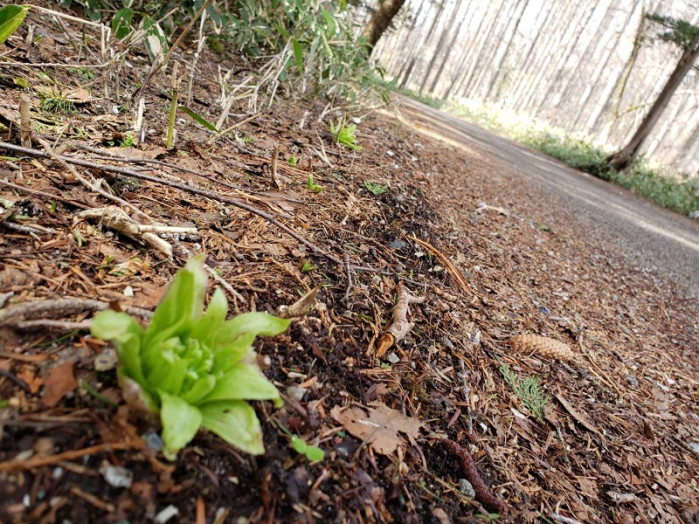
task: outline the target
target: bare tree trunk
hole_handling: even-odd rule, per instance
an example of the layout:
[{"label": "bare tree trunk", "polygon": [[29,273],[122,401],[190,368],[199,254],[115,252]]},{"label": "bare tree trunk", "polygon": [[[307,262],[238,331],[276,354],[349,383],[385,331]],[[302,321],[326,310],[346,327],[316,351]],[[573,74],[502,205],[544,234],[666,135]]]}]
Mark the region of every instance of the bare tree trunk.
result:
[{"label": "bare tree trunk", "polygon": [[645,22],[645,12],[642,12],[638,25],[634,41],[632,50],[617,81],[617,85],[607,102],[606,106],[610,108],[608,115],[608,121],[602,131],[600,141],[604,143],[608,141],[612,129],[619,116],[619,110],[628,81],[639,54],[643,39]]},{"label": "bare tree trunk", "polygon": [[371,50],[372,50],[389,25],[393,18],[404,4],[406,0],[384,0],[379,6],[363,30],[361,36],[365,38]]},{"label": "bare tree trunk", "polygon": [[509,31],[509,38],[505,47],[495,67],[494,73],[488,87],[486,94],[486,99],[497,99],[503,80],[501,80],[494,97],[491,98],[491,94],[499,77],[504,79],[506,75],[503,66],[507,58],[521,21],[528,4],[529,0],[524,0],[522,3],[522,7],[517,16],[513,29]]},{"label": "bare tree trunk", "polygon": [[[437,71],[429,90],[430,95],[433,95],[439,80],[447,63],[451,57],[451,52],[454,48],[455,41],[459,35],[467,14],[468,12],[468,7],[467,7],[460,21],[459,21],[445,50],[443,59],[440,66]],[[453,20],[456,20],[458,12],[458,8],[454,16]]]},{"label": "bare tree trunk", "polygon": [[[442,29],[442,30],[431,59],[425,72],[424,72],[419,91],[421,96],[424,90],[438,57],[443,51],[448,54],[448,49],[444,50],[443,47],[445,41],[451,31],[454,23],[455,23],[456,13],[453,13],[449,20]],[[458,3],[454,6],[457,12],[460,6]]]},{"label": "bare tree trunk", "polygon": [[386,69],[390,72],[394,71],[394,63],[397,63],[402,55],[404,59],[400,68],[400,72],[394,77],[399,78],[402,74],[406,64],[409,60],[409,57],[405,51],[408,49],[408,43],[412,38],[416,38],[418,36],[415,30],[416,23],[420,18],[423,8],[428,2],[420,2],[419,8],[414,18],[410,24],[410,27],[403,27],[402,30],[406,33],[399,46],[398,53],[395,60],[392,59],[387,65]]},{"label": "bare tree trunk", "polygon": [[691,46],[685,49],[673,72],[656,100],[628,144],[622,149],[607,158],[606,162],[617,170],[622,170],[630,164],[636,156],[644,141],[648,136],[686,74],[692,67],[699,54],[699,39],[695,39]]},{"label": "bare tree trunk", "polygon": [[406,67],[404,75],[401,80],[400,88],[404,88],[407,84],[416,63],[419,57],[419,53],[430,39],[434,31],[435,27],[439,21],[444,7],[444,0],[439,6],[428,32],[420,45],[413,48],[413,55]]},{"label": "bare tree trunk", "polygon": [[[441,100],[446,100],[454,89],[458,92],[467,74],[467,70],[466,63],[471,47],[470,45],[463,45],[463,51],[457,63],[459,69],[453,77],[448,89],[443,96]],[[480,19],[478,27],[475,33],[476,35],[480,34],[484,21],[487,16],[489,3],[487,4],[485,13],[483,15]]]}]

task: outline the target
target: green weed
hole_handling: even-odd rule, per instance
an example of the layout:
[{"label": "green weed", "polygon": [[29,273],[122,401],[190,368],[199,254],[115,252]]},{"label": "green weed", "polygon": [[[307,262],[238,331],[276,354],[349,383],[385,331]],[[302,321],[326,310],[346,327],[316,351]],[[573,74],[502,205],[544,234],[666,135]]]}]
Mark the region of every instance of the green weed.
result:
[{"label": "green weed", "polygon": [[521,401],[524,406],[538,419],[543,419],[544,415],[544,411],[548,404],[550,397],[543,392],[541,388],[539,376],[527,376],[523,379],[519,378],[506,363],[501,363],[499,369],[505,381]]},{"label": "green weed", "polygon": [[348,124],[344,117],[338,120],[337,124],[329,123],[330,132],[333,135],[336,142],[356,151],[361,151],[362,147],[357,144],[356,131],[357,126],[354,123]]},{"label": "green weed", "polygon": [[376,196],[382,195],[388,191],[388,187],[376,182],[364,181],[364,187],[371,193]]}]

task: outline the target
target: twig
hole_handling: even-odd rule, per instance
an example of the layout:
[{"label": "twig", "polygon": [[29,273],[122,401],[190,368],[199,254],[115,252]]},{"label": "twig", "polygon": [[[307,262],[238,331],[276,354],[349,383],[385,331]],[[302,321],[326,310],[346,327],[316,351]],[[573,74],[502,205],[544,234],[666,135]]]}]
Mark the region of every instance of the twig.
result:
[{"label": "twig", "polygon": [[[213,269],[208,264],[204,263],[204,268],[218,284],[219,284],[233,297],[236,302],[234,302],[234,308],[236,312],[238,312],[237,301],[239,300],[244,304],[244,297],[238,292]],[[188,257],[192,257],[192,253],[184,246],[181,243],[177,242],[177,248]]]},{"label": "twig", "polygon": [[[0,325],[10,319],[21,316],[32,316],[40,313],[60,311],[65,314],[74,313],[84,311],[98,311],[105,310],[110,308],[110,304],[99,300],[76,298],[65,298],[61,299],[40,300],[20,303],[9,306],[0,310]],[[126,306],[122,308],[126,313],[146,319],[150,319],[153,313],[145,309],[132,306]]]},{"label": "twig", "polygon": [[[263,218],[288,234],[315,252],[324,256],[337,264],[342,266],[342,260],[302,237],[289,227],[281,223],[269,214],[252,206],[233,198],[210,191],[198,188],[148,175],[129,169],[86,161],[79,159],[63,156],[58,158],[67,163],[100,170],[122,174],[176,188],[194,194],[200,195],[218,201],[229,204],[257,215]],[[14,145],[0,141],[0,148],[31,155],[43,157],[51,156],[46,152]],[[125,204],[132,208],[130,204]]]},{"label": "twig", "polygon": [[345,254],[345,265],[347,277],[347,282],[348,280],[346,291],[344,297],[344,302],[348,305],[351,290],[353,286],[352,273],[351,265],[350,264],[349,255]]},{"label": "twig", "polygon": [[[42,197],[46,199],[60,201],[82,209],[88,209],[88,206],[78,202],[67,199],[63,197],[34,189],[17,185],[0,179],[0,184],[9,187],[18,191]],[[11,173],[0,169],[0,175],[8,175]]]},{"label": "twig", "polygon": [[13,222],[4,221],[0,222],[3,226],[9,229],[23,234],[31,235],[52,234],[56,231],[50,228],[45,228],[38,226],[34,226],[18,224]]},{"label": "twig", "polygon": [[423,303],[425,300],[425,296],[419,297],[413,296],[401,281],[398,285],[396,304],[392,312],[392,319],[390,324],[379,339],[375,354],[376,358],[381,358],[386,352],[391,347],[406,336],[414,326],[414,323],[408,322],[407,317],[409,310],[409,305],[413,303]]},{"label": "twig", "polygon": [[81,457],[98,453],[102,451],[109,451],[130,449],[134,445],[124,442],[116,442],[114,443],[105,443],[77,450],[69,451],[46,457],[37,457],[26,460],[12,460],[0,463],[0,472],[5,471],[10,471],[25,470],[54,464],[61,461],[71,461]]},{"label": "twig", "polygon": [[562,524],[582,524],[581,522],[575,519],[567,517],[565,517],[554,512],[549,515],[549,518],[556,521],[561,523]]},{"label": "twig", "polygon": [[276,189],[281,189],[281,185],[278,174],[277,170],[277,166],[279,151],[279,146],[275,145],[272,153],[270,165],[272,182]]},{"label": "twig", "polygon": [[89,331],[91,324],[90,320],[79,322],[75,322],[45,319],[39,319],[41,320],[19,321],[7,321],[4,325],[12,328],[18,331],[30,331],[38,328],[45,329],[51,329],[60,330],[65,332],[76,331]]},{"label": "twig", "polygon": [[[136,213],[151,222],[150,217],[132,204],[120,198],[110,194],[103,190],[96,184],[90,183],[88,180],[78,173],[76,169],[70,165],[66,158],[55,153],[47,141],[37,136],[36,139],[44,148],[45,152],[42,156],[48,157],[59,163],[72,173],[76,179],[88,189],[96,192],[107,199],[111,200],[131,209]],[[0,147],[4,147],[3,143],[0,143]],[[31,148],[23,148],[29,150]]]},{"label": "twig", "polygon": [[452,263],[449,259],[432,245],[419,239],[413,234],[410,238],[426,249],[440,260],[445,266],[450,275],[457,285],[464,292],[469,292],[476,294],[466,281],[461,273]]},{"label": "twig", "polygon": [[474,460],[470,453],[467,449],[462,448],[454,441],[446,438],[441,440],[443,444],[450,452],[458,457],[465,475],[473,487],[476,497],[488,510],[495,511],[502,515],[508,514],[508,508],[506,504],[492,493],[481,477],[478,471]]}]

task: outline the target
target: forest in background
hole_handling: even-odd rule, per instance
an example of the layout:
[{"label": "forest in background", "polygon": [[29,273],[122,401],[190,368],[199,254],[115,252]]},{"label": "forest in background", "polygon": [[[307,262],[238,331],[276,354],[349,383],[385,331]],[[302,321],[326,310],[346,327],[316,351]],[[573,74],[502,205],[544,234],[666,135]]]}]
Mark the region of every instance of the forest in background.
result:
[{"label": "forest in background", "polygon": [[[423,2],[409,0],[395,21],[395,28],[378,42],[373,55],[400,87],[411,89],[423,95],[454,101],[474,99],[536,118],[570,133],[583,133],[596,142],[614,148],[622,147],[631,137],[671,73],[681,53],[677,46],[655,38],[659,28],[643,16],[655,12],[686,20],[695,25],[699,22],[699,10],[689,1],[668,2],[635,0],[590,1],[510,0],[502,2],[466,2],[451,0]],[[699,171],[699,104],[696,66],[686,76],[642,148],[642,152],[648,160],[696,176]]]}]

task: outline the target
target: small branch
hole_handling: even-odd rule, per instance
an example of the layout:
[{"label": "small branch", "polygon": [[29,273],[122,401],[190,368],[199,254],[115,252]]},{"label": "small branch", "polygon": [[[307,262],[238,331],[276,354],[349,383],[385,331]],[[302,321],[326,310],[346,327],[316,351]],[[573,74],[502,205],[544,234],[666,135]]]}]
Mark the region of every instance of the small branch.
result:
[{"label": "small branch", "polygon": [[[65,168],[82,184],[88,189],[96,192],[109,200],[113,201],[131,209],[136,213],[149,221],[151,220],[149,216],[128,202],[122,199],[110,194],[98,187],[99,184],[91,183],[84,177],[63,157],[55,153],[47,141],[37,136],[36,139],[43,147],[45,152],[42,156],[48,157],[59,163]],[[3,143],[0,143],[0,147],[4,147]],[[29,147],[23,149],[31,150]]]},{"label": "small branch", "polygon": [[10,327],[18,331],[30,331],[38,329],[58,330],[63,332],[78,331],[90,331],[91,320],[88,320],[80,322],[75,322],[45,319],[39,319],[41,320],[19,321],[6,321],[5,326]]},{"label": "small branch", "polygon": [[[64,314],[70,314],[85,311],[98,311],[105,310],[110,308],[110,304],[99,300],[75,298],[66,298],[62,299],[54,299],[33,301],[16,304],[0,309],[0,324],[3,324],[10,319],[17,317],[33,316],[37,314],[49,312],[60,312]],[[146,319],[150,319],[153,313],[144,309],[132,306],[126,306],[122,308],[128,314]]]},{"label": "small branch", "polygon": [[352,273],[352,268],[350,264],[349,255],[345,254],[345,265],[347,277],[348,282],[346,291],[344,297],[344,303],[348,304],[350,296],[351,291],[353,286]]},{"label": "small branch", "polygon": [[[88,209],[88,206],[81,203],[64,198],[56,195],[30,188],[17,185],[0,179],[0,184],[25,193],[39,196],[46,199],[60,201],[75,207],[83,209]],[[0,175],[8,175],[11,173],[0,169]]]},{"label": "small branch", "polygon": [[473,487],[476,497],[488,510],[497,512],[502,515],[508,514],[508,507],[504,502],[493,494],[482,479],[478,471],[474,460],[469,451],[463,448],[453,441],[447,438],[440,440],[446,448],[460,460],[462,469],[467,478]]},{"label": "small branch", "polygon": [[408,322],[407,317],[409,310],[409,305],[413,303],[423,303],[426,296],[418,297],[412,295],[402,282],[398,284],[398,295],[395,307],[392,312],[392,319],[390,324],[379,339],[375,355],[376,358],[380,358],[385,354],[388,349],[401,340],[413,329],[414,323]]},{"label": "small branch", "polygon": [[74,450],[45,457],[43,456],[36,457],[25,460],[12,460],[0,463],[0,472],[7,471],[11,471],[26,470],[49,465],[52,465],[62,461],[71,461],[89,455],[105,451],[123,450],[133,448],[133,444],[122,442],[117,442],[113,443],[105,443],[78,450]]},{"label": "small branch", "polygon": [[[315,252],[320,254],[341,266],[342,260],[302,237],[289,227],[281,223],[269,214],[239,200],[210,191],[163,179],[129,169],[91,162],[71,157],[62,156],[58,158],[64,162],[94,169],[122,174],[179,189],[186,192],[199,195],[243,209],[261,217],[288,234]],[[44,157],[50,156],[47,152],[23,147],[0,141],[0,148],[35,156]],[[122,201],[123,205],[133,208],[130,204]],[[139,214],[143,213],[136,209]],[[107,197],[114,199],[111,195]]]},{"label": "small branch", "polygon": [[476,294],[466,281],[461,273],[452,263],[449,259],[432,245],[419,239],[413,234],[410,238],[416,242],[435,256],[443,263],[450,275],[457,285],[464,292],[469,292]]}]

